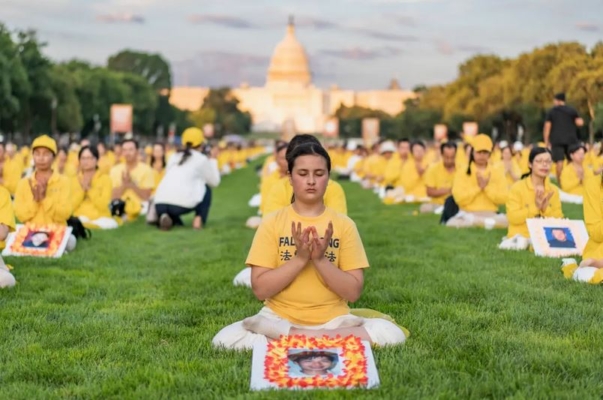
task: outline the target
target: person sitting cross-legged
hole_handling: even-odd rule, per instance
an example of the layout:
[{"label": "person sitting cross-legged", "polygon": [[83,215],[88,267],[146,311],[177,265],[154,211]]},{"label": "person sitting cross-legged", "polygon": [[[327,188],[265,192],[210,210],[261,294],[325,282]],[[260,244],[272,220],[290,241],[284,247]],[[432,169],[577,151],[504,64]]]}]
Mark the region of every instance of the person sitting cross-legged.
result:
[{"label": "person sitting cross-legged", "polygon": [[307,143],[296,147],[287,158],[291,184],[295,195],[295,202],[265,217],[256,232],[246,263],[251,270],[252,289],[258,299],[264,301],[264,308],[256,315],[223,328],[213,339],[213,346],[234,349],[251,349],[256,344],[264,344],[283,335],[304,335],[312,337],[353,335],[376,345],[392,345],[404,342],[407,336],[403,329],[385,318],[363,318],[351,314],[347,303],[356,301],[361,295],[364,283],[363,270],[369,266],[360,236],[353,221],[348,217],[325,206],[324,199],[331,168],[329,154],[317,143]]},{"label": "person sitting cross-legged", "polygon": [[126,139],[121,145],[124,162],[119,164],[112,168],[110,175],[113,185],[113,189],[111,207],[112,215],[120,217],[126,217],[128,221],[133,221],[141,214],[143,207],[143,203],[148,201],[155,184],[155,177],[152,168],[148,165],[138,160],[138,143],[132,139]]}]

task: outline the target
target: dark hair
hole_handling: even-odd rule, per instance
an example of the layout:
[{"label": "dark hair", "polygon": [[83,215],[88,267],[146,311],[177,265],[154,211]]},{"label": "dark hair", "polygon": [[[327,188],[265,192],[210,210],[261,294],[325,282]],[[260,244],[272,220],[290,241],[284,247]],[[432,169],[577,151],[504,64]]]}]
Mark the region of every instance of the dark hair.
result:
[{"label": "dark hair", "polygon": [[[298,157],[306,155],[316,155],[321,156],[325,159],[327,166],[327,170],[330,175],[331,168],[331,160],[329,155],[327,151],[318,143],[311,142],[307,142],[296,147],[289,153],[289,148],[288,148],[286,156],[288,167],[289,174],[291,174],[295,163],[295,161]],[[295,195],[294,192],[291,198],[291,203],[295,202]]]},{"label": "dark hair", "polygon": [[513,148],[509,145],[509,146],[502,147],[502,148],[500,149],[501,153],[502,156],[502,152],[506,149],[509,149],[511,153],[512,156],[516,155],[515,154],[515,152]]},{"label": "dark hair", "polygon": [[457,144],[453,142],[449,141],[445,142],[440,145],[440,153],[443,154],[444,150],[448,148],[453,149],[454,149],[456,153],[457,149]]},{"label": "dark hair", "polygon": [[586,154],[587,150],[585,146],[581,143],[575,143],[577,144],[570,145],[568,148],[567,153],[566,155],[568,160],[571,160],[571,155],[578,151],[578,150],[583,149]]},{"label": "dark hair", "polygon": [[276,147],[275,152],[276,153],[278,153],[284,149],[288,149],[286,150],[289,151],[288,148],[289,143],[281,141]]},{"label": "dark hair", "polygon": [[[529,164],[532,164],[538,155],[547,153],[551,155],[552,157],[552,153],[548,148],[540,147],[533,147],[529,154],[528,161]],[[522,175],[520,179],[524,179],[531,175],[532,171],[532,168],[529,168],[529,172]]]},{"label": "dark hair", "polygon": [[[138,150],[139,148],[139,144],[137,140],[133,139],[126,139],[119,143],[123,147],[124,144],[128,143],[132,143],[134,144],[136,149]],[[118,144],[117,142],[116,144]]]},{"label": "dark hair", "polygon": [[323,157],[326,161],[328,174],[331,170],[331,160],[329,155],[325,149],[319,144],[315,143],[306,143],[298,146],[294,148],[291,152],[287,154],[286,158],[287,160],[289,173],[291,173],[293,169],[296,159],[301,156],[308,155],[315,155]]},{"label": "dark hair", "polygon": [[293,137],[289,143],[287,149],[287,157],[297,147],[301,145],[311,143],[316,144],[322,147],[322,146],[316,137],[312,135],[308,134],[298,134]]},{"label": "dark hair", "polygon": [[317,352],[309,351],[308,352],[304,352],[297,355],[295,354],[289,356],[288,358],[292,361],[298,363],[302,361],[307,359],[311,359],[317,357],[324,357],[329,359],[331,363],[338,361],[338,355],[328,352],[321,351]]},{"label": "dark hair", "polygon": [[95,148],[98,149],[98,146],[102,145],[105,149],[106,151],[107,147],[107,145],[102,141],[100,141],[96,143]]},{"label": "dark hair", "polygon": [[61,146],[57,149],[57,154],[55,155],[58,155],[62,150],[66,155],[69,154],[69,151],[67,147]]},{"label": "dark hair", "polygon": [[470,150],[470,155],[467,169],[466,173],[467,175],[471,175],[471,165],[474,161],[474,150],[472,146]]},{"label": "dark hair", "polygon": [[410,144],[410,140],[407,138],[402,138],[398,140],[397,143],[399,144],[405,142]]},{"label": "dark hair", "polygon": [[412,153],[412,149],[416,146],[419,146],[423,148],[425,151],[426,147],[425,145],[422,141],[418,140],[417,141],[413,141],[411,144],[411,151]]},{"label": "dark hair", "polygon": [[83,146],[80,150],[78,154],[78,160],[81,159],[83,152],[87,150],[90,151],[94,158],[98,161],[99,159],[99,153],[97,148],[93,146],[87,145],[88,146]]},{"label": "dark hair", "polygon": [[554,97],[556,100],[565,102],[566,101],[566,97],[565,93],[556,93]]},{"label": "dark hair", "polygon": [[[164,143],[156,142],[153,145],[153,147],[157,145],[161,146],[163,150],[164,154],[162,156],[162,167],[165,168],[166,166],[165,147]],[[152,153],[151,155],[150,160],[150,166],[153,166],[156,160],[155,161],[155,157]]]}]

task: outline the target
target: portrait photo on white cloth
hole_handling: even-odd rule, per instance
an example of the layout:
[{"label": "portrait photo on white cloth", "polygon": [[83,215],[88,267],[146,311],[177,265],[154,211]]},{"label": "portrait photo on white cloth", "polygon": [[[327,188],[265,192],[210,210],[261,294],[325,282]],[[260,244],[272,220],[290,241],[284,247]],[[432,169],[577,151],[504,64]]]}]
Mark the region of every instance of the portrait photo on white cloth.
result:
[{"label": "portrait photo on white cloth", "polygon": [[526,221],[535,255],[539,256],[559,258],[575,255],[580,256],[582,253],[588,241],[588,234],[584,221],[555,218],[533,218]]}]

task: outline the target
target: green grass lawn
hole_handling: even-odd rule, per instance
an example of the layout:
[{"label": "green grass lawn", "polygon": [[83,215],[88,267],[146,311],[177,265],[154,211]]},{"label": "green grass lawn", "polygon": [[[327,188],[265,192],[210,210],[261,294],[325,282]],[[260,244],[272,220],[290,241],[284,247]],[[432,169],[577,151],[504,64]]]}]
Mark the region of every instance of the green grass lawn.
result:
[{"label": "green grass lawn", "polygon": [[[527,252],[503,252],[496,249],[504,231],[454,230],[439,227],[436,215],[412,216],[413,206],[382,206],[374,195],[352,184],[345,184],[351,217],[356,221],[372,266],[366,273],[365,291],[355,307],[368,307],[390,314],[413,333],[404,346],[374,350],[381,380],[381,388],[367,391],[249,393],[251,353],[213,350],[210,339],[221,327],[256,313],[261,306],[248,289],[232,287],[231,280],[242,267],[254,233],[243,225],[252,212],[246,202],[256,190],[252,168],[227,176],[215,192],[209,227],[200,232],[179,228],[166,234],[137,222],[113,232],[95,232],[91,242],[80,242],[77,251],[58,260],[10,258],[18,284],[16,288],[0,291],[0,399],[63,398],[281,398],[366,398],[387,399],[418,398],[599,398],[603,393],[603,333],[601,288],[567,281],[562,277],[559,260],[538,258]],[[581,218],[581,207],[566,207],[567,216]]]}]

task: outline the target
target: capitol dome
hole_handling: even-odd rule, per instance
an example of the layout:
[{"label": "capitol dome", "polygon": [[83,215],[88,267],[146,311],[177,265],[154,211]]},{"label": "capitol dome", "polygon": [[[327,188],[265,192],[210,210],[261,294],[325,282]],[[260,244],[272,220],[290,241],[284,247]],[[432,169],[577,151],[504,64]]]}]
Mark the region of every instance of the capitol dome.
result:
[{"label": "capitol dome", "polygon": [[292,17],[290,19],[285,37],[276,47],[273,53],[268,71],[267,80],[267,86],[275,86],[275,85],[287,87],[296,86],[307,87],[311,82],[311,74],[307,55],[302,45],[295,36],[295,29]]}]

